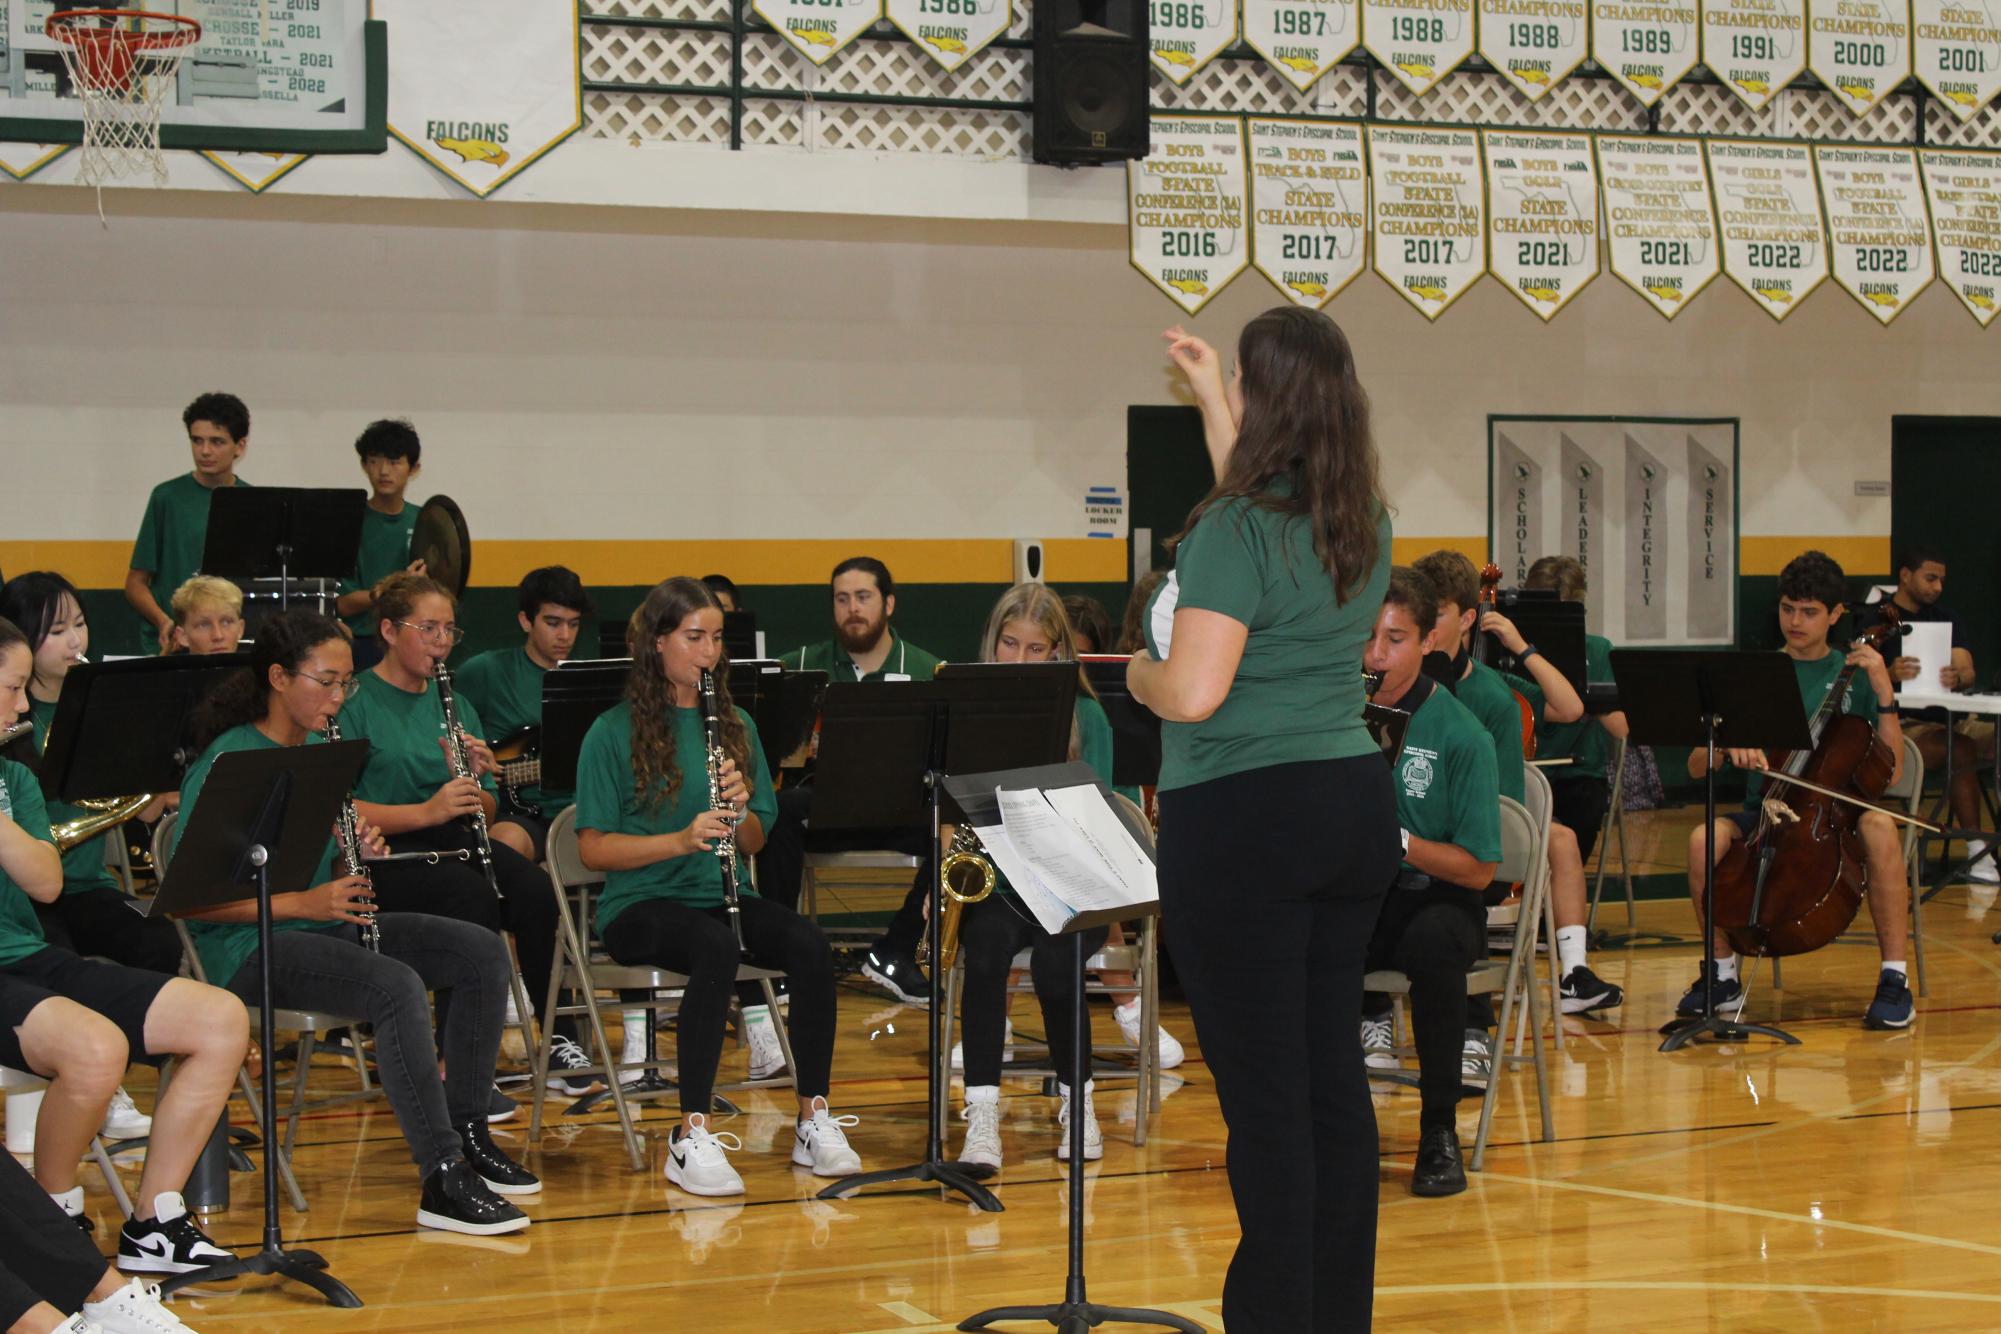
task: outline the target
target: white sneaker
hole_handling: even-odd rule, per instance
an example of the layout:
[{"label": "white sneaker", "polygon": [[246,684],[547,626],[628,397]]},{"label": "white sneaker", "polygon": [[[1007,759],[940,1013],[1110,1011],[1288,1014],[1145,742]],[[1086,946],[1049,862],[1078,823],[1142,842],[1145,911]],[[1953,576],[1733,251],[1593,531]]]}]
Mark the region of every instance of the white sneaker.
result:
[{"label": "white sneaker", "polygon": [[1493,1063],[1493,1042],[1487,1031],[1478,1029],[1467,1029],[1462,1051],[1462,1086],[1484,1093],[1490,1080]]},{"label": "white sneaker", "polygon": [[[506,990],[506,1004],[504,1018],[504,1026],[512,1028],[517,1027],[522,1023],[516,999],[516,989],[512,984]],[[525,980],[522,987],[525,991]]]},{"label": "white sneaker", "polygon": [[829,1111],[825,1099],[817,1096],[813,1100],[812,1119],[797,1124],[791,1158],[794,1164],[810,1168],[814,1176],[841,1177],[862,1171],[861,1160],[846,1138],[844,1128],[860,1123],[856,1115],[833,1116]]},{"label": "white sneaker", "polygon": [[157,1287],[134,1278],[101,1302],[85,1302],[82,1313],[108,1334],[158,1334],[162,1331],[192,1331],[159,1298]]},{"label": "white sneaker", "polygon": [[714,1196],[743,1194],[745,1189],[742,1179],[728,1161],[727,1150],[742,1150],[742,1141],[730,1133],[716,1134],[709,1131],[705,1124],[693,1127],[684,1135],[678,1128],[670,1139],[665,1175],[669,1182],[692,1194]]},{"label": "white sneaker", "polygon": [[786,1063],[775,1025],[766,1006],[758,1005],[743,1008],[744,1026],[750,1050],[748,1077],[752,1080],[764,1080],[783,1074],[786,1070]]},{"label": "white sneaker", "polygon": [[53,1334],[103,1334],[103,1327],[92,1321],[84,1314],[78,1313],[55,1328]]},{"label": "white sneaker", "polygon": [[[1142,1017],[1142,1006],[1136,998],[1128,1004],[1115,1006],[1114,1017],[1128,1044],[1136,1050],[1140,1047],[1140,1025]],[[1162,1027],[1157,1027],[1157,1067],[1163,1070],[1175,1068],[1185,1060],[1183,1045]]]},{"label": "white sneaker", "polygon": [[[644,1012],[626,1012],[620,1064],[629,1065],[644,1061],[646,1057],[646,1032]],[[630,1085],[643,1079],[647,1072],[643,1070],[621,1070],[619,1077],[621,1085]]]},{"label": "white sneaker", "polygon": [[1367,1068],[1393,1070],[1399,1068],[1400,1063],[1394,1051],[1394,1015],[1384,1015],[1378,1018],[1365,1015],[1360,1021],[1360,1038]]},{"label": "white sneaker", "polygon": [[[1084,1136],[1084,1156],[1087,1161],[1095,1161],[1103,1157],[1103,1138],[1095,1113],[1093,1099],[1094,1081],[1087,1081],[1083,1093]],[[1070,1157],[1069,1112],[1070,1102],[1068,1086],[1059,1082],[1058,1123],[1060,1135],[1057,1150],[1058,1161],[1068,1161]]]},{"label": "white sneaker", "polygon": [[998,1088],[994,1086],[978,1086],[967,1089],[967,1103],[960,1115],[967,1124],[963,1147],[957,1161],[999,1169],[1002,1165],[1002,1146],[1000,1132],[1001,1111],[998,1099]]},{"label": "white sneaker", "polygon": [[101,1129],[103,1138],[114,1141],[132,1139],[150,1135],[153,1119],[139,1110],[130,1096],[121,1085],[110,1099]]},{"label": "white sneaker", "polygon": [[[1011,1019],[1004,1020],[1004,1037],[1002,1058],[1003,1064],[1012,1059],[1014,1052],[1012,1040],[1013,1033]],[[954,1042],[950,1058],[950,1069],[957,1071],[963,1071],[963,1042]]]},{"label": "white sneaker", "polygon": [[[1994,885],[2001,884],[2001,870],[1997,870],[1996,860],[1991,856],[1977,862],[1968,869],[1966,876],[1968,880],[1979,884]],[[1986,851],[1988,844],[1981,841],[1968,840],[1967,854],[1970,858]]]}]

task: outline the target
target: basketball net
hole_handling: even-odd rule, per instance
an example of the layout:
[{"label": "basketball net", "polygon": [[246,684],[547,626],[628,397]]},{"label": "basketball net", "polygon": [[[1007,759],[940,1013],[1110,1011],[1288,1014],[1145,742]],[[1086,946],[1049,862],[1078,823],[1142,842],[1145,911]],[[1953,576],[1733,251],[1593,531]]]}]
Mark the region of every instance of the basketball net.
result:
[{"label": "basketball net", "polygon": [[101,218],[103,185],[150,170],[156,185],[167,185],[168,174],[160,143],[161,110],[175,91],[182,62],[200,38],[200,25],[191,19],[141,12],[74,10],[51,15],[46,31],[57,43],[82,114],[83,131],[77,176],[80,183],[98,188]]}]

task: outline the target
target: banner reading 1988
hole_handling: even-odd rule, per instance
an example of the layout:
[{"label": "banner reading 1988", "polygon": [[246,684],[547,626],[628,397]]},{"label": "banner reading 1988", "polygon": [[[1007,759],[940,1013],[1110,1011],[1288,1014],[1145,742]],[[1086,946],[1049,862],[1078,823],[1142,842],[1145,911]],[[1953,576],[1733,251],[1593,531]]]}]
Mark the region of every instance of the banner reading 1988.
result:
[{"label": "banner reading 1988", "polygon": [[1911,0],[1914,75],[1960,120],[1970,120],[2001,91],[2001,21],[1989,0]]},{"label": "banner reading 1988", "polygon": [[1911,74],[1910,11],[1907,0],[1809,0],[1809,65],[1822,82],[1856,115],[1869,111]]},{"label": "banner reading 1988", "polygon": [[1934,277],[1930,227],[1915,152],[1909,148],[1816,146],[1815,153],[1827,217],[1832,277],[1882,323],[1887,325]]},{"label": "banner reading 1988", "polygon": [[1940,274],[1972,316],[1985,328],[2001,311],[2001,153],[1925,149],[1919,155],[1930,204]]},{"label": "banner reading 1988", "polygon": [[1696,0],[1593,0],[1592,57],[1644,105],[1651,106],[1696,65],[1699,55],[1699,27]]},{"label": "banner reading 1988", "polygon": [[1426,93],[1472,53],[1475,43],[1475,20],[1473,0],[1361,0],[1364,43],[1369,51],[1414,94]]},{"label": "banner reading 1988", "polygon": [[1702,0],[1702,62],[1752,109],[1761,109],[1806,67],[1806,0]]},{"label": "banner reading 1988", "polygon": [[1149,45],[1152,64],[1176,85],[1185,83],[1223,49],[1235,41],[1237,30],[1236,0],[1149,0]]},{"label": "banner reading 1988", "polygon": [[1495,277],[1546,322],[1598,274],[1598,192],[1590,139],[1584,135],[1485,131],[1482,135],[1487,173],[1490,240],[1489,266]]},{"label": "banner reading 1988", "polygon": [[1349,123],[1251,118],[1247,122],[1251,154],[1252,246],[1254,265],[1292,302],[1318,309],[1361,273],[1365,260],[1368,182],[1360,127]]},{"label": "banner reading 1988", "polygon": [[1410,130],[1373,126],[1368,131],[1371,167],[1371,220],[1373,261],[1376,271],[1429,319],[1435,319],[1485,271],[1485,210],[1479,143],[1473,130]]},{"label": "banner reading 1988", "polygon": [[1597,136],[1596,142],[1613,272],[1670,320],[1720,272],[1720,248],[1707,168],[1701,145],[1696,141],[1646,137]]},{"label": "banner reading 1988", "polygon": [[1589,54],[1589,0],[1479,0],[1479,50],[1490,65],[1529,98],[1539,98],[1575,69]]},{"label": "banner reading 1988", "polygon": [[1304,91],[1360,43],[1359,0],[1242,0],[1243,40],[1262,55],[1294,86]]},{"label": "banner reading 1988", "polygon": [[1714,140],[1707,145],[1723,241],[1723,264],[1730,277],[1775,319],[1783,320],[1829,273],[1816,176],[1810,151],[1805,145]]},{"label": "banner reading 1988", "polygon": [[1130,262],[1189,314],[1197,312],[1248,264],[1248,238],[1245,228],[1247,186],[1241,120],[1235,116],[1165,115],[1152,117],[1150,156],[1128,162]]}]

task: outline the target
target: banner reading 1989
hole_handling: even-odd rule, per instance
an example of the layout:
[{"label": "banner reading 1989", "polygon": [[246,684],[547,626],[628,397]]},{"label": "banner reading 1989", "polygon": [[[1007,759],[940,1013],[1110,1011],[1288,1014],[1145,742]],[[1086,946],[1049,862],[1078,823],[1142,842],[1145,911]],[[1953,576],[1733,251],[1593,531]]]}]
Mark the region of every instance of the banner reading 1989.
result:
[{"label": "banner reading 1989", "polygon": [[2001,311],[2001,153],[1925,149],[1919,155],[1930,204],[1940,274],[1972,316],[1985,328]]},{"label": "banner reading 1989", "polygon": [[1360,43],[1359,0],[1242,0],[1243,40],[1262,55],[1294,86],[1304,91]]},{"label": "banner reading 1989", "polygon": [[1702,0],[1702,62],[1752,109],[1761,109],[1806,67],[1806,0]]},{"label": "banner reading 1989", "polygon": [[1587,135],[1487,132],[1482,133],[1488,182],[1490,245],[1489,266],[1496,279],[1546,322],[1598,274],[1598,192],[1590,139]]},{"label": "banner reading 1989", "polygon": [[1699,56],[1699,26],[1696,0],[1593,0],[1592,53],[1597,63],[1630,91],[1643,105],[1650,106],[1695,66]]},{"label": "banner reading 1989", "polygon": [[1318,309],[1361,273],[1365,260],[1368,184],[1360,126],[1348,123],[1250,118],[1247,122],[1251,155],[1252,248],[1254,265],[1292,302]]},{"label": "banner reading 1989", "polygon": [[1371,126],[1368,132],[1371,167],[1371,219],[1373,262],[1377,272],[1429,319],[1435,319],[1485,271],[1485,201],[1478,139],[1472,130],[1419,130]]},{"label": "banner reading 1989", "polygon": [[1669,320],[1679,313],[1720,272],[1720,248],[1706,162],[1699,141],[1644,137],[1597,136],[1596,142],[1613,272]]},{"label": "banner reading 1989", "polygon": [[1810,151],[1805,145],[1714,140],[1707,145],[1723,241],[1723,264],[1730,277],[1775,319],[1783,320],[1829,273],[1816,175]]},{"label": "banner reading 1989", "polygon": [[1809,0],[1809,66],[1850,111],[1858,115],[1867,112],[1911,74],[1910,11],[1907,0]]},{"label": "banner reading 1989", "polygon": [[1414,94],[1423,95],[1474,52],[1475,40],[1474,0],[1361,0],[1364,43],[1369,51]]},{"label": "banner reading 1989", "polygon": [[1915,153],[1911,148],[1816,146],[1815,153],[1827,217],[1831,272],[1834,279],[1884,325],[1890,323],[1934,278],[1931,231]]},{"label": "banner reading 1989", "polygon": [[1913,64],[1916,77],[1960,121],[1970,120],[2001,91],[2001,22],[1990,0],[1911,0]]},{"label": "banner reading 1989", "polygon": [[1247,194],[1242,122],[1237,116],[1156,115],[1150,121],[1151,149],[1148,158],[1128,162],[1130,262],[1189,314],[1197,312],[1247,265],[1249,245],[1245,225]]}]

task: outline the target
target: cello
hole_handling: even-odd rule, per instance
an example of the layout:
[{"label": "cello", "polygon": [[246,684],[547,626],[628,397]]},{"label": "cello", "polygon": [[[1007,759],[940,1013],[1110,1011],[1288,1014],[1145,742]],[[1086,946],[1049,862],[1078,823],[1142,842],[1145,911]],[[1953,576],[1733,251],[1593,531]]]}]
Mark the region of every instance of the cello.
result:
[{"label": "cello", "polygon": [[[1484,665],[1488,665],[1487,635],[1478,629],[1480,617],[1491,611],[1497,610],[1498,585],[1503,577],[1503,570],[1496,564],[1488,563],[1480,572],[1480,587],[1474,631],[1473,650],[1475,657]],[[1511,691],[1521,713],[1523,758],[1525,762],[1535,759],[1537,748],[1536,723],[1533,707],[1521,691]]]},{"label": "cello", "polygon": [[[1779,958],[1813,951],[1830,942],[1851,924],[1867,891],[1868,865],[1859,825],[1861,813],[1879,798],[1895,776],[1898,760],[1867,720],[1840,710],[1858,668],[1849,663],[1835,679],[1810,722],[1812,750],[1769,754],[1770,778],[1789,788],[1785,803],[1798,818],[1774,817],[1769,786],[1757,829],[1722,855],[1711,888],[1715,924],[1738,953]],[[1851,646],[1872,645],[1902,633],[1896,607],[1886,599],[1880,609],[1881,621],[1852,641]]]}]

